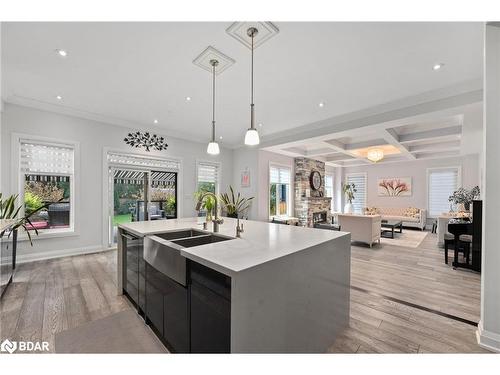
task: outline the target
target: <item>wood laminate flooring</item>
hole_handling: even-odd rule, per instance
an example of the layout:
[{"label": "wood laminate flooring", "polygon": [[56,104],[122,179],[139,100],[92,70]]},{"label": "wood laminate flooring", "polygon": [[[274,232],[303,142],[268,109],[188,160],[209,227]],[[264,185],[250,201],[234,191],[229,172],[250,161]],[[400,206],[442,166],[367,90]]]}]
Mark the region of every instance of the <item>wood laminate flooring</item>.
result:
[{"label": "wood laminate flooring", "polygon": [[[427,311],[396,302],[400,300],[477,322],[479,318],[480,292],[480,275],[464,270],[455,270],[444,264],[443,251],[436,246],[436,235],[430,233],[418,248],[406,248],[387,245],[371,247],[352,246],[351,277],[351,303],[349,327],[334,341],[328,351],[332,353],[399,353],[486,352],[477,345],[474,326]],[[28,263],[19,265],[12,284],[8,289],[0,304],[0,342],[7,338],[13,340],[48,341],[53,352],[55,334],[132,308],[124,296],[116,296],[116,250],[99,253]]]}]

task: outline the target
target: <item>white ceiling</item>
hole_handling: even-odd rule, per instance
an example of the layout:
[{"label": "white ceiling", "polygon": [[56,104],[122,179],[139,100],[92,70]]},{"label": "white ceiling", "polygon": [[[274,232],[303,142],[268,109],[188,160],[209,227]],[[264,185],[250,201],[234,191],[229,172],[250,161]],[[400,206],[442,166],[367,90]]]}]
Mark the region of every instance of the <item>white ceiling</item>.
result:
[{"label": "white ceiling", "polygon": [[[53,109],[101,118],[114,123],[140,127],[152,126],[153,118],[159,118],[159,126],[168,134],[201,141],[209,139],[211,112],[211,78],[209,73],[194,65],[191,61],[210,45],[234,59],[236,63],[218,76],[218,134],[224,137],[222,142],[229,146],[241,146],[249,120],[250,72],[250,50],[224,32],[232,23],[2,23],[2,100],[41,106],[53,105]],[[255,97],[257,122],[262,122],[264,137],[332,117],[463,82],[482,78],[482,23],[276,23],[280,33],[255,50]],[[58,48],[68,50],[68,58],[61,58],[53,51]],[[446,63],[443,69],[435,72],[431,67],[438,62]],[[63,95],[63,101],[56,101],[56,95]],[[321,101],[326,103],[322,109],[317,105]],[[186,95],[192,97],[192,101],[185,102]]]}]

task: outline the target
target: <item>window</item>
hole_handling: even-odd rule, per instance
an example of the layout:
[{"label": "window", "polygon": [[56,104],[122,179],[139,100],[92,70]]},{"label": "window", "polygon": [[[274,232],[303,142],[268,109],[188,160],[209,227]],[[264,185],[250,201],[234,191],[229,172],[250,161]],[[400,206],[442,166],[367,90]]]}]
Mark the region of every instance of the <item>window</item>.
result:
[{"label": "window", "polygon": [[458,166],[450,168],[428,169],[428,211],[430,217],[435,217],[440,215],[445,212],[448,212],[450,208],[450,204],[448,199],[459,186],[460,175]]},{"label": "window", "polygon": [[353,205],[353,212],[356,213],[362,214],[363,210],[366,206],[366,193],[367,195],[366,186],[366,173],[357,173],[355,174],[348,174],[346,178],[346,182],[350,184],[354,184],[357,191],[354,194],[354,199],[352,203]]},{"label": "window", "polygon": [[328,175],[328,173],[325,177],[325,189],[326,197],[328,197],[332,198],[331,203],[331,210],[333,213],[334,209],[334,198],[333,200],[334,194],[334,190],[333,175]]},{"label": "window", "polygon": [[[36,211],[30,219],[32,223],[32,230],[37,229],[42,233],[74,230],[74,147],[69,145],[38,142],[25,140],[20,140],[20,167],[22,186],[22,195],[24,199],[24,210],[27,215]],[[45,204],[46,208],[41,209]]]},{"label": "window", "polygon": [[291,170],[289,167],[277,166],[270,166],[270,176],[269,199],[269,210],[270,216],[290,216],[291,206],[290,190]]},{"label": "window", "polygon": [[197,191],[210,192],[215,194],[219,192],[219,170],[220,168],[218,163],[208,162],[201,162],[201,161],[197,163]]}]

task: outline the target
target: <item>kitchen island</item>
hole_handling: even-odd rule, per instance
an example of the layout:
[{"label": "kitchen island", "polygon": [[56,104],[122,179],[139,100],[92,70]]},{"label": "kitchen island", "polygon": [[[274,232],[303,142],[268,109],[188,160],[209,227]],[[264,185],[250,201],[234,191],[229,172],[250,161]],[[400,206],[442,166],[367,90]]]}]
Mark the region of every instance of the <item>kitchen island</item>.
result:
[{"label": "kitchen island", "polygon": [[[325,352],[333,344],[339,331],[348,325],[350,288],[350,233],[244,220],[244,232],[236,239],[236,219],[225,218],[216,236],[208,235],[212,228],[209,223],[208,231],[202,231],[202,218],[184,218],[182,219],[139,222],[120,225],[118,245],[118,294],[125,292],[156,333],[171,350],[181,352],[282,353],[288,352],[309,353]],[[169,251],[178,251],[176,260],[169,259]],[[189,236],[193,238],[175,239],[174,235]],[[204,243],[193,247],[189,243],[200,243],[202,238]],[[167,261],[175,263],[175,273]]]}]

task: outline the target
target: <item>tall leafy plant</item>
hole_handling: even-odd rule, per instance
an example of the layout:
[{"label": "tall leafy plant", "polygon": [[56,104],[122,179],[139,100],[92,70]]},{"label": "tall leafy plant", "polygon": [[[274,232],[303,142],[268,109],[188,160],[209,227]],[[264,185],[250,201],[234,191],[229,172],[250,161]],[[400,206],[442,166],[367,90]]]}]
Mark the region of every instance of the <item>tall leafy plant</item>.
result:
[{"label": "tall leafy plant", "polygon": [[354,199],[354,193],[358,192],[357,191],[357,190],[354,183],[348,184],[350,183],[344,183],[342,187],[344,193],[348,201],[352,204],[352,202]]},{"label": "tall leafy plant", "polygon": [[[39,231],[31,224],[30,218],[35,214],[41,210],[47,208],[49,204],[45,204],[39,205],[28,213],[27,213],[22,217],[18,218],[18,216],[22,206],[16,207],[16,202],[19,195],[12,195],[4,199],[2,193],[0,193],[0,219],[15,220],[12,229],[17,229],[21,227],[25,230],[28,236],[31,246],[32,244],[32,239],[30,231],[32,228],[37,236]],[[4,234],[0,233],[0,238]]]},{"label": "tall leafy plant", "polygon": [[254,197],[247,198],[240,196],[242,194],[238,192],[236,196],[233,189],[230,185],[230,194],[226,193],[221,194],[220,197],[222,203],[229,217],[237,217],[247,211],[251,205],[252,201]]}]

